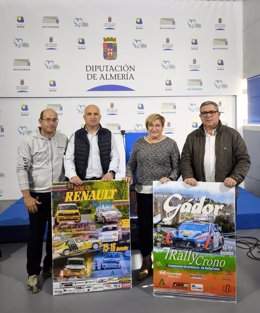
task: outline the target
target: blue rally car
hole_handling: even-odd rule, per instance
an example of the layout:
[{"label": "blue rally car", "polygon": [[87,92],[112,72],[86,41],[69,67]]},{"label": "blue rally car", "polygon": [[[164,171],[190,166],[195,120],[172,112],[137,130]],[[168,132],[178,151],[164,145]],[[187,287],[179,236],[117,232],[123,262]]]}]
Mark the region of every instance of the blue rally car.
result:
[{"label": "blue rally car", "polygon": [[168,233],[166,237],[166,244],[174,248],[181,249],[186,249],[195,251],[200,252],[211,252],[222,249],[224,243],[224,239],[221,233],[218,225],[210,222],[198,221],[184,221],[174,230]]}]

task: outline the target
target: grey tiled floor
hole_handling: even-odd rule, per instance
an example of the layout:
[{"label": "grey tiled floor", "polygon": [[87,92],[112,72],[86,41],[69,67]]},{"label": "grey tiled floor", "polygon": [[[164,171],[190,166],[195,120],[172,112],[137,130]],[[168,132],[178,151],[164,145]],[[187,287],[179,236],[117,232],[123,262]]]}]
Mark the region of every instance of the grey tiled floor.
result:
[{"label": "grey tiled floor", "polygon": [[[0,260],[0,313],[11,313],[15,312],[24,313],[68,312],[111,313],[166,313],[170,312],[187,313],[240,313],[259,312],[260,304],[260,262],[247,258],[245,250],[237,248],[238,304],[216,302],[183,300],[170,298],[162,298],[154,297],[152,291],[152,277],[147,278],[144,282],[138,283],[133,279],[133,288],[129,290],[117,290],[84,294],[56,296],[52,297],[52,283],[51,279],[44,281],[42,290],[39,294],[32,295],[27,292],[25,288],[26,273],[25,270],[25,263],[26,245],[22,243],[17,243],[13,244],[2,244],[0,248],[2,252],[2,257]],[[141,258],[137,251],[133,251],[133,275],[135,276],[140,263]],[[237,233],[241,236],[252,236],[260,238],[260,230],[244,230]]]}]

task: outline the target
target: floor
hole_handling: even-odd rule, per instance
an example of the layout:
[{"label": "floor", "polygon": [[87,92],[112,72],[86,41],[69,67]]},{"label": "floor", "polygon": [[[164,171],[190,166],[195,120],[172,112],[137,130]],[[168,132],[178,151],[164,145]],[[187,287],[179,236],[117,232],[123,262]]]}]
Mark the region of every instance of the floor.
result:
[{"label": "floor", "polygon": [[[237,304],[232,303],[212,302],[197,300],[184,300],[169,298],[154,297],[152,287],[152,277],[147,278],[144,282],[140,283],[133,278],[133,289],[79,294],[74,295],[52,296],[52,280],[50,279],[43,281],[43,287],[41,292],[33,295],[28,293],[25,287],[26,274],[25,271],[25,263],[26,245],[23,243],[13,243],[11,244],[2,244],[0,247],[2,254],[0,261],[0,313],[18,312],[21,313],[65,312],[116,313],[140,313],[159,313],[175,312],[196,313],[206,312],[215,313],[230,313],[259,312],[260,302],[260,280],[259,261],[253,260],[248,257],[245,250],[237,247],[238,283],[238,300]],[[141,258],[137,250],[132,252],[132,261],[133,277],[137,274],[137,268],[140,266]],[[253,237],[260,239],[260,229],[254,230],[241,230],[236,233],[240,236]],[[256,255],[260,255],[260,251],[256,251]]]},{"label": "floor", "polygon": [[3,212],[13,204],[17,201],[15,200],[1,200],[0,203],[0,214]]}]

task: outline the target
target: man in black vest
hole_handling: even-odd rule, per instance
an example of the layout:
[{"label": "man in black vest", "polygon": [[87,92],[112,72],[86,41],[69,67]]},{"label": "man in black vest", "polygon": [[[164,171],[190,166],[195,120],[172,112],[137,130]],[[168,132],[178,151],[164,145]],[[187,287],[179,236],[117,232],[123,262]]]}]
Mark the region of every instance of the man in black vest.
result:
[{"label": "man in black vest", "polygon": [[119,155],[115,140],[110,130],[102,127],[100,123],[101,116],[99,107],[93,104],[92,104],[85,107],[84,116],[85,124],[84,128],[79,129],[71,136],[64,159],[65,175],[71,182],[77,185],[81,185],[83,180],[98,180],[109,181],[115,178],[115,175],[119,165]]}]

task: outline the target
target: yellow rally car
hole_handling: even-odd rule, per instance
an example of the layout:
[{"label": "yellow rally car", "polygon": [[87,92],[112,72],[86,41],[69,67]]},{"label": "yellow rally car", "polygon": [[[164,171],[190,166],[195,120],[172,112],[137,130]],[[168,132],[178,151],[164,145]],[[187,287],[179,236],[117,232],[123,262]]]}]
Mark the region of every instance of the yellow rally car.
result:
[{"label": "yellow rally car", "polygon": [[102,240],[90,239],[87,240],[81,237],[77,237],[79,238],[70,238],[67,240],[59,242],[54,243],[54,251],[59,254],[63,256],[65,256],[76,255],[81,254],[87,250],[98,250],[102,245]]},{"label": "yellow rally car", "polygon": [[68,222],[70,221],[78,223],[81,221],[81,217],[80,212],[75,203],[61,203],[63,204],[59,204],[55,213],[54,217],[55,223],[56,225],[60,223],[61,222]]},{"label": "yellow rally car", "polygon": [[64,277],[68,278],[73,277],[77,277],[81,278],[87,275],[87,269],[84,258],[79,258],[73,257],[75,258],[68,258],[67,263],[64,268],[61,272],[61,276]]}]

